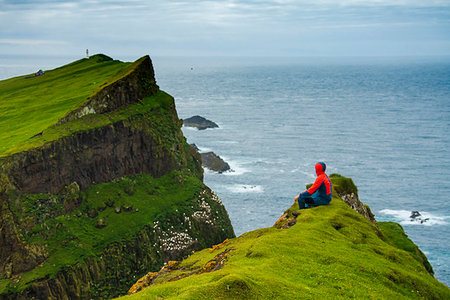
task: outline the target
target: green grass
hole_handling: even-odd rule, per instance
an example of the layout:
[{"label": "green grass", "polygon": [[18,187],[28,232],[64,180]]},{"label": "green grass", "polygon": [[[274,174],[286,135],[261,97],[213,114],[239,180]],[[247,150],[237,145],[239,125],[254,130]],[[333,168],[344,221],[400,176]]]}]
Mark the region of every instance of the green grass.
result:
[{"label": "green grass", "polygon": [[161,109],[161,112],[164,111],[174,105],[173,97],[163,91],[159,91],[156,95],[144,98],[141,103],[132,104],[121,110],[102,114],[90,114],[75,120],[55,126],[51,126],[44,130],[42,136],[37,136],[31,139],[27,139],[11,147],[7,150],[0,154],[0,157],[6,156],[32,148],[41,146],[49,142],[54,141],[62,137],[69,136],[76,132],[85,131],[94,128],[102,127],[123,120],[125,120],[132,116],[145,114],[150,118],[154,117],[152,114],[153,111]]},{"label": "green grass", "polygon": [[[64,202],[61,196],[41,194],[22,195],[22,204],[15,214],[24,224],[32,220],[31,224],[36,224],[29,230],[22,233],[25,240],[29,245],[38,243],[46,244],[49,257],[44,263],[32,270],[23,274],[18,283],[7,280],[0,280],[0,294],[8,290],[21,290],[37,279],[41,279],[54,276],[60,271],[82,261],[87,258],[101,254],[107,246],[115,242],[121,242],[135,238],[135,234],[147,226],[153,227],[153,222],[157,220],[163,223],[165,214],[180,211],[192,214],[192,201],[196,201],[196,196],[206,187],[199,179],[183,175],[179,172],[172,172],[160,178],[154,178],[147,174],[140,174],[117,179],[112,182],[92,186],[87,190],[81,193],[82,203],[78,208],[68,214],[64,214]],[[100,218],[106,221],[107,226],[103,228],[96,228],[97,222]],[[88,216],[92,211],[98,213],[96,217]],[[116,213],[115,207],[121,207],[121,213]],[[131,207],[128,211],[124,207]]]},{"label": "green grass", "polygon": [[434,274],[434,272],[431,265],[424,254],[420,250],[417,245],[414,244],[407,236],[400,224],[393,222],[380,222],[379,225],[382,230],[384,234],[387,238],[388,242],[395,246],[412,254],[414,258],[423,264],[430,274]]},{"label": "green grass", "polygon": [[46,71],[45,75],[27,79],[27,75],[0,81],[0,154],[15,145],[25,142],[32,137],[55,123],[66,114],[82,104],[103,85],[107,84],[121,75],[126,73],[128,68],[132,64],[110,59],[102,55],[95,55],[88,59],[83,59],[53,70]]},{"label": "green grass", "polygon": [[[379,228],[354,211],[336,196],[329,205],[300,211],[296,224],[288,229],[265,228],[246,233],[226,243],[225,247],[212,251],[208,249],[197,252],[182,262],[178,270],[158,277],[153,285],[136,294],[124,297],[123,299],[316,299],[344,299],[353,298],[376,299],[450,299],[450,290],[430,275],[423,263],[423,258],[417,255],[417,247],[411,247],[412,242],[408,239],[399,225],[381,223]],[[199,270],[216,255],[227,249],[231,250],[223,268],[219,270],[190,276],[179,280],[169,280],[181,274],[188,274]],[[296,211],[298,207],[296,203],[289,211]]]}]

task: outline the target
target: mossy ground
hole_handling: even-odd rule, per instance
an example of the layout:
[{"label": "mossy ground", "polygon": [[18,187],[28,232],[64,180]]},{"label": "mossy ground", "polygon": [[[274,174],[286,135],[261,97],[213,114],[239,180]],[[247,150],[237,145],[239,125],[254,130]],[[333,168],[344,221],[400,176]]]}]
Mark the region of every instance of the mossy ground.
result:
[{"label": "mossy ground", "polygon": [[[69,213],[64,212],[66,204],[62,196],[45,194],[22,195],[20,207],[12,208],[16,216],[25,224],[30,224],[29,230],[22,232],[24,240],[30,245],[37,244],[45,244],[50,257],[37,268],[23,274],[17,282],[10,280],[0,280],[0,294],[8,291],[21,290],[34,280],[53,276],[60,271],[82,261],[87,258],[102,253],[108,245],[125,240],[132,240],[138,232],[146,226],[153,227],[153,222],[157,220],[162,224],[169,223],[164,218],[171,215],[176,211],[181,214],[192,215],[194,211],[192,206],[201,191],[205,189],[204,185],[199,179],[187,176],[178,171],[174,171],[160,178],[154,178],[147,174],[141,174],[120,178],[108,183],[94,185],[80,195],[81,205]],[[96,228],[99,219],[103,219],[107,226],[103,228]],[[120,213],[116,213],[116,208],[120,208]]]},{"label": "mossy ground", "polygon": [[115,79],[127,73],[131,64],[113,60],[103,55],[95,55],[88,59],[83,59],[53,70],[46,71],[45,75],[26,79],[27,75],[0,81],[0,155],[13,146],[27,141],[33,136],[41,132],[56,122],[67,113],[79,106],[100,88]]},{"label": "mossy ground", "polygon": [[[136,294],[124,297],[123,299],[303,299],[333,299],[337,298],[398,299],[422,298],[431,299],[450,299],[450,289],[431,276],[424,265],[417,248],[406,236],[400,226],[382,222],[378,227],[353,210],[335,195],[330,205],[300,211],[296,224],[288,229],[266,228],[249,232],[229,241],[222,248],[214,250],[206,249],[196,253],[183,261],[178,269],[157,278],[153,285]],[[191,276],[178,280],[170,280],[172,278],[201,269],[214,257],[226,249],[230,251],[222,269]],[[289,209],[290,213],[298,211],[298,207],[296,203]]]}]

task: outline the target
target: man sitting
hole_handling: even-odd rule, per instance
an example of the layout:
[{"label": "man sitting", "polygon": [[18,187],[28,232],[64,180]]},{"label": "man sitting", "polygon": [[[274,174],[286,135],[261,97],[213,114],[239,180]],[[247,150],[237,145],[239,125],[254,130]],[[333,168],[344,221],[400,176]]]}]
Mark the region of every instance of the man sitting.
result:
[{"label": "man sitting", "polygon": [[332,186],[331,181],[327,175],[325,174],[326,166],[324,162],[318,162],[315,166],[317,177],[313,185],[308,189],[303,191],[298,195],[294,197],[294,201],[298,201],[299,209],[303,209],[308,207],[312,207],[322,205],[327,205],[330,203],[332,196]]}]

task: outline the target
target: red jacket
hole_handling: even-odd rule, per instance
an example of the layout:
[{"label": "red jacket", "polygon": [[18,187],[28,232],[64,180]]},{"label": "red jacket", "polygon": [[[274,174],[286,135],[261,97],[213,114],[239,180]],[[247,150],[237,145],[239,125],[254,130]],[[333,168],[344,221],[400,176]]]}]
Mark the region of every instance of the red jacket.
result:
[{"label": "red jacket", "polygon": [[325,173],[326,166],[324,162],[320,162],[315,165],[315,168],[317,176],[317,177],[313,185],[307,190],[303,193],[300,195],[305,196],[310,196],[317,191],[317,196],[323,199],[330,201],[332,197],[332,186],[331,181],[327,175]]}]

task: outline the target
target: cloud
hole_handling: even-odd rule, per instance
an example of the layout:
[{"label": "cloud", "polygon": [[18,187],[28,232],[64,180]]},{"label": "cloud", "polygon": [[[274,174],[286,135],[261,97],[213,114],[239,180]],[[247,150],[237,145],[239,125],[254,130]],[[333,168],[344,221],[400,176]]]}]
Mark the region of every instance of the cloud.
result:
[{"label": "cloud", "polygon": [[[160,55],[169,53],[178,54],[216,55],[221,53],[239,55],[276,55],[318,53],[317,49],[328,49],[329,55],[337,47],[336,52],[346,53],[350,49],[359,53],[355,46],[355,42],[369,44],[380,50],[390,48],[383,46],[383,40],[408,45],[430,40],[430,36],[436,39],[435,46],[439,39],[444,41],[435,51],[443,53],[448,52],[448,34],[450,30],[449,1],[431,0],[370,0],[366,1],[348,0],[203,0],[155,0],[151,1],[137,0],[126,1],[110,0],[67,0],[63,1],[49,0],[36,1],[0,0],[0,34],[2,38],[0,54],[18,50],[18,46],[33,45],[36,49],[45,45],[48,52],[68,52],[88,47],[114,51],[146,53],[150,49]],[[372,41],[375,36],[379,44]],[[389,49],[399,49],[403,50],[401,46]],[[24,48],[20,51],[31,51]]]},{"label": "cloud", "polygon": [[49,45],[65,45],[68,43],[64,41],[40,40],[28,39],[0,39],[0,44],[19,45],[24,46],[28,46]]}]

